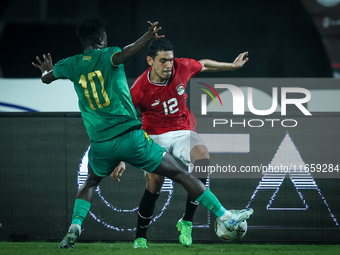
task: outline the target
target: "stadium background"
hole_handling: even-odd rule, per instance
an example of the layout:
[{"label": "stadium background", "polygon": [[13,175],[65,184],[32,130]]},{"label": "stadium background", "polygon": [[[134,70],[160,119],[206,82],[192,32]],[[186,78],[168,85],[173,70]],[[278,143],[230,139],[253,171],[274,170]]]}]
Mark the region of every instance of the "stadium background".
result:
[{"label": "stadium background", "polygon": [[[22,95],[24,85],[7,87],[25,78],[37,78],[40,74],[31,64],[35,56],[50,52],[54,61],[82,52],[81,46],[73,31],[77,21],[91,14],[99,15],[108,22],[107,30],[110,45],[124,46],[140,37],[147,29],[146,20],[159,20],[168,39],[174,43],[176,57],[209,58],[221,61],[231,61],[242,51],[249,51],[251,60],[242,70],[236,72],[201,74],[197,77],[266,77],[277,78],[288,77],[305,78],[338,77],[340,57],[339,50],[339,5],[334,1],[294,0],[280,1],[261,0],[261,3],[249,0],[230,3],[226,1],[173,1],[169,4],[156,1],[52,1],[46,0],[26,1],[0,1],[0,45],[3,49],[0,53],[0,104],[13,105],[7,100],[10,96],[31,98],[36,100],[49,92],[45,89],[41,95],[35,93]],[[0,108],[11,113],[0,113],[0,160],[1,164],[0,225],[0,240],[60,240],[69,226],[77,185],[77,172],[81,159],[89,144],[79,113],[66,111],[58,113],[12,113],[19,108],[8,108]],[[105,222],[106,227],[89,216],[83,226],[87,229],[82,236],[83,240],[101,240],[106,241],[131,240],[136,221],[136,207],[144,188],[144,180],[141,171],[126,171],[123,182],[116,184],[107,178],[101,186],[102,194],[116,211],[110,210],[98,196],[93,203],[93,212],[98,221]],[[334,222],[329,222],[331,218],[318,196],[314,196],[317,215],[311,214],[302,219],[295,215],[288,216],[282,212],[265,215],[274,224],[255,229],[251,229],[243,241],[254,242],[311,242],[315,243],[338,242],[339,228]],[[172,192],[163,192],[157,206],[157,214],[160,214],[170,195],[173,197],[160,219],[155,222],[150,229],[149,239],[156,241],[176,241],[178,235],[174,225],[183,212],[185,193],[182,188],[175,184]],[[238,179],[218,178],[211,181],[213,189],[227,207],[242,208],[249,199],[260,181],[256,178]],[[323,130],[327,130],[328,136],[322,138],[329,151],[337,152],[339,143],[337,131],[339,126],[338,115],[321,116],[327,122],[323,125],[318,118],[313,123],[296,131],[295,140],[306,149],[307,155],[315,155],[315,148],[306,144],[306,136],[315,137]],[[339,192],[339,179],[320,179],[316,180],[335,218],[339,217],[340,211],[337,199]],[[211,228],[214,217],[210,217],[204,209],[200,208],[195,220],[203,227],[194,229],[194,239],[199,241],[214,242],[218,241]],[[126,72],[130,83],[147,68],[144,49],[126,65]],[[267,130],[257,131],[264,138],[259,152],[270,146],[273,150],[282,137],[279,129],[271,136],[276,142],[266,139]],[[287,190],[282,201],[301,201],[288,199],[296,195],[287,182],[285,186]],[[326,7],[318,2],[335,2],[334,7]],[[41,85],[38,79],[31,79],[32,83]],[[35,109],[43,112],[44,104]],[[277,219],[282,220],[281,225],[275,224]],[[260,227],[264,220],[257,218]],[[134,212],[122,212],[118,210],[134,210]],[[295,229],[290,222],[298,223]],[[330,126],[335,127],[328,132]]]}]

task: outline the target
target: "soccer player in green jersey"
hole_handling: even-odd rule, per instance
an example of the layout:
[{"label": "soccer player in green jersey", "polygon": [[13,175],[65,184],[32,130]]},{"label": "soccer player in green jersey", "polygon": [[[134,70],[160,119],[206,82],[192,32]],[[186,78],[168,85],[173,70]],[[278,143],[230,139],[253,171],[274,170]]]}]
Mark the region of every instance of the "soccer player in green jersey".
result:
[{"label": "soccer player in green jersey", "polygon": [[91,147],[88,155],[89,159],[87,179],[77,194],[75,202],[71,225],[66,235],[60,244],[59,248],[73,248],[81,233],[81,226],[90,209],[93,196],[96,188],[104,177],[109,176],[116,166],[125,168],[123,161],[146,171],[165,176],[182,185],[192,197],[209,209],[220,219],[224,222],[227,228],[236,228],[240,222],[248,219],[253,212],[253,209],[235,210],[226,210],[212,192],[203,184],[179,165],[175,159],[160,146],[152,141],[142,129],[132,102],[123,65],[152,39],[164,37],[158,34],[161,28],[157,26],[159,22],[149,23],[149,29],[142,37],[135,42],[121,49],[117,47],[108,47],[104,23],[101,19],[95,17],[84,20],[77,28],[77,34],[84,48],[83,54],[76,55],[60,61],[53,65],[51,54],[44,55],[42,61],[38,56],[36,59],[38,63],[31,63],[42,72],[41,81],[48,84],[58,79],[68,79],[73,82],[79,101],[79,106],[84,123],[91,142]]}]

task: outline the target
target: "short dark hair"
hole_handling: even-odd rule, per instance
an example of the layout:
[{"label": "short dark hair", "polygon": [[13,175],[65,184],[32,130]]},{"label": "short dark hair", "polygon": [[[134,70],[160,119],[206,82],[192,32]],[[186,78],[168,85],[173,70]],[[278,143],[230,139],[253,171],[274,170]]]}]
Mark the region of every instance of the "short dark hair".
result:
[{"label": "short dark hair", "polygon": [[173,51],[173,45],[167,40],[163,38],[156,38],[158,39],[154,39],[149,43],[148,48],[148,56],[154,58],[157,56],[157,52],[160,51]]},{"label": "short dark hair", "polygon": [[76,34],[79,38],[83,45],[94,45],[98,43],[99,37],[103,35],[105,33],[105,29],[104,27],[106,23],[100,18],[95,16],[92,16],[88,18],[79,23],[76,29]]}]

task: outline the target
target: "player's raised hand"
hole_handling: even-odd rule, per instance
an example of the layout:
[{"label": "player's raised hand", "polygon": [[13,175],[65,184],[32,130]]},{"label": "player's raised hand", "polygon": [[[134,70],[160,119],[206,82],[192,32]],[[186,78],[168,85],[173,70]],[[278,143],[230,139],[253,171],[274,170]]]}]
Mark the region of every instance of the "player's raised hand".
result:
[{"label": "player's raised hand", "polygon": [[149,21],[146,22],[149,24],[149,28],[148,33],[154,38],[162,38],[166,36],[162,35],[158,35],[158,32],[162,29],[161,27],[157,27],[158,23],[159,24],[158,20],[157,22],[153,22],[153,23]]},{"label": "player's raised hand", "polygon": [[130,59],[136,54],[153,39],[157,38],[161,38],[165,36],[163,35],[158,35],[158,33],[161,29],[161,27],[157,27],[157,26],[159,22],[153,22],[148,21],[149,27],[148,31],[140,38],[135,42],[128,45],[123,48],[122,51],[117,53],[113,55],[111,60],[114,65],[118,65],[122,63],[125,63]]},{"label": "player's raised hand", "polygon": [[242,52],[244,53],[239,54],[237,58],[235,59],[233,63],[235,64],[235,68],[238,69],[236,68],[240,68],[249,60],[248,56],[248,52]]},{"label": "player's raised hand", "polygon": [[53,69],[54,67],[51,55],[49,52],[46,56],[46,54],[43,55],[43,61],[37,56],[36,55],[36,59],[38,63],[39,64],[32,62],[32,65],[36,67],[37,69],[38,67],[43,74],[45,71],[49,71]]},{"label": "player's raised hand", "polygon": [[112,177],[115,181],[120,182],[120,178],[118,177],[121,177],[126,168],[126,166],[124,162],[122,161],[113,171],[111,174],[111,179]]}]

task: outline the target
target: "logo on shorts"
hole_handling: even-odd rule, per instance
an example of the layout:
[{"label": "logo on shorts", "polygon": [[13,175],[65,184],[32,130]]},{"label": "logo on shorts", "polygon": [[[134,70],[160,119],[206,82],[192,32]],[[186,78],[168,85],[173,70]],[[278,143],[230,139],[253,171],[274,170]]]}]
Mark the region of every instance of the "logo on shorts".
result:
[{"label": "logo on shorts", "polygon": [[177,92],[179,95],[183,95],[185,91],[185,88],[183,83],[181,84],[179,84],[176,88]]}]

